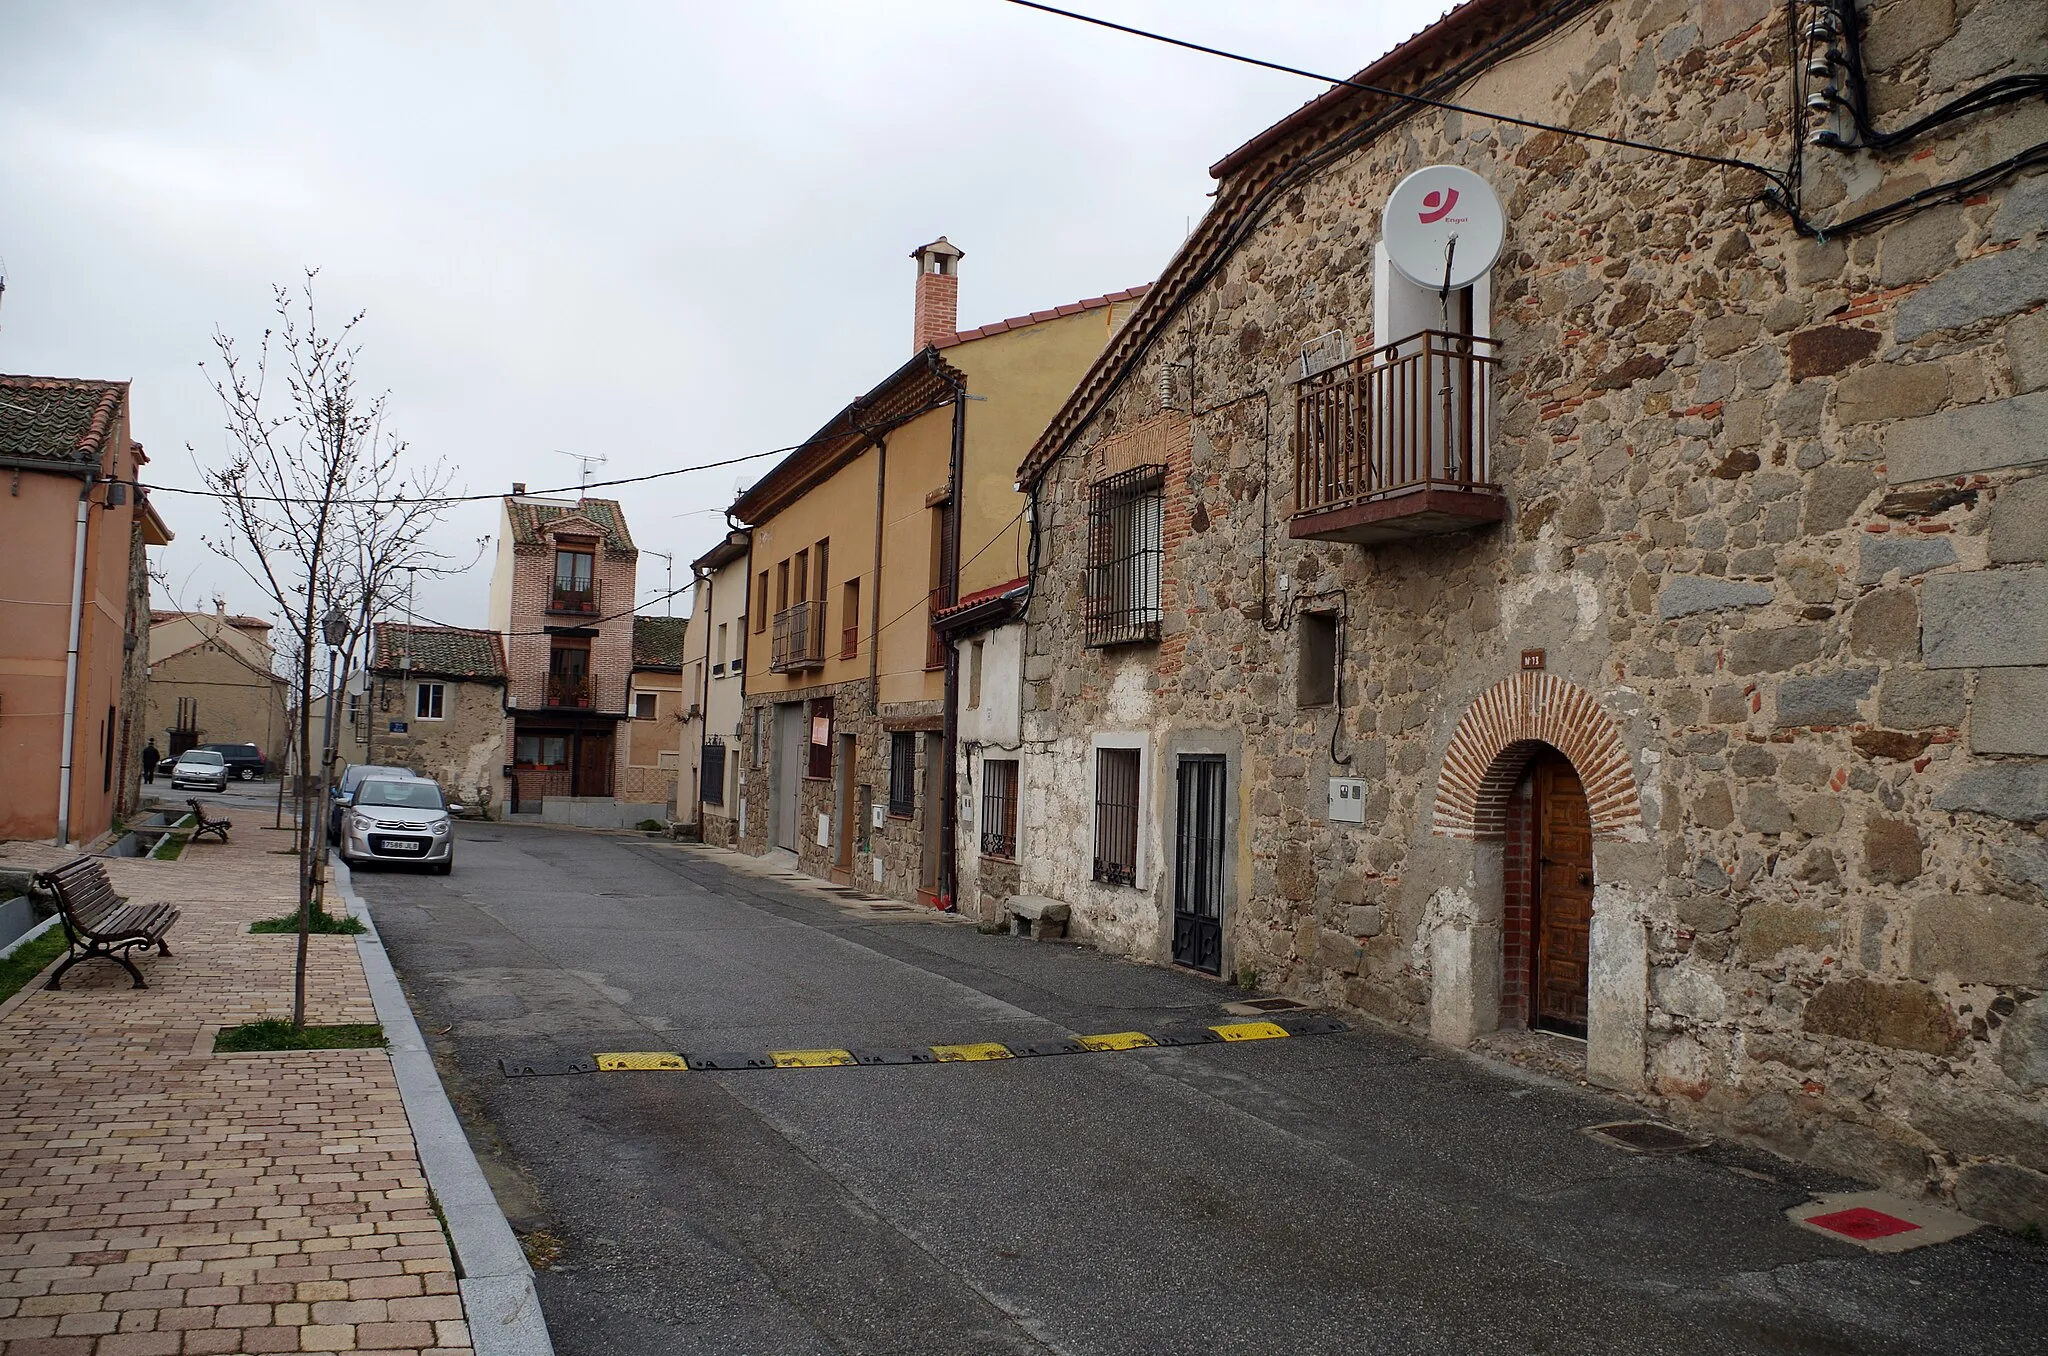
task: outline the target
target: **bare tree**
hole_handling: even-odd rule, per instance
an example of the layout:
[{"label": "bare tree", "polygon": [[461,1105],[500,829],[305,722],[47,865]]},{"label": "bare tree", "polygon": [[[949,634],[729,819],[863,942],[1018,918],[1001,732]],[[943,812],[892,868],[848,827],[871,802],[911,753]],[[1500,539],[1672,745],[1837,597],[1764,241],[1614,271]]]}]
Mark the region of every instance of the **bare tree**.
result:
[{"label": "bare tree", "polygon": [[334,330],[322,330],[309,268],[299,289],[274,288],[275,325],[265,330],[254,356],[245,354],[230,335],[215,330],[216,365],[203,367],[223,406],[232,451],[225,466],[204,471],[208,486],[221,496],[229,531],[206,544],[238,567],[275,602],[288,645],[279,658],[297,697],[292,743],[298,754],[299,929],[293,1022],[304,1024],[307,938],[319,891],[325,809],[316,787],[313,724],[318,649],[324,641],[352,659],[380,604],[389,602],[396,574],[409,567],[435,571],[451,564],[424,544],[445,506],[450,470],[440,461],[419,469],[409,463],[407,445],[385,430],[386,395],[363,396],[356,383],[358,311]]}]

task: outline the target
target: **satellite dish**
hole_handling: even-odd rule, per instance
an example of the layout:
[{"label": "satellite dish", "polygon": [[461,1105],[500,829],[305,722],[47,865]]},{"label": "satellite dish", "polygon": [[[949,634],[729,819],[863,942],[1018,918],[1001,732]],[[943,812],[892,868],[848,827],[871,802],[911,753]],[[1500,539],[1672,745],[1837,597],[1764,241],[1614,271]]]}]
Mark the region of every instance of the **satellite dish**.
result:
[{"label": "satellite dish", "polygon": [[1435,165],[1410,173],[1395,186],[1383,211],[1383,236],[1391,263],[1406,279],[1430,290],[1463,288],[1488,274],[1504,242],[1504,216],[1498,200],[1484,178],[1459,166]]}]

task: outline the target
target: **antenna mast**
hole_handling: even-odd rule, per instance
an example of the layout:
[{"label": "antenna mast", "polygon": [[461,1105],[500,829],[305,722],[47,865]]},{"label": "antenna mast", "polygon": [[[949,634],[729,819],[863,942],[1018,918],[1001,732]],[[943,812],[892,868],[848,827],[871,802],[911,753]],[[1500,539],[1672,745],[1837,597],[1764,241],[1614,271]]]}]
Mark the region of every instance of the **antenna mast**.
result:
[{"label": "antenna mast", "polygon": [[587,490],[593,466],[607,464],[608,457],[601,454],[582,454],[556,449],[557,454],[566,456],[578,461],[580,469],[579,484],[579,494]]}]

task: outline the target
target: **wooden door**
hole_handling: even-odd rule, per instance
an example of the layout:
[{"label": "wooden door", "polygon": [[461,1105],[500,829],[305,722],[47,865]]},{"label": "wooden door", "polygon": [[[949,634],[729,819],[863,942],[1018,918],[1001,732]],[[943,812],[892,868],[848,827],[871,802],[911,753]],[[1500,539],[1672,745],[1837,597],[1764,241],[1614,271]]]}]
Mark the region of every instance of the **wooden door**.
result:
[{"label": "wooden door", "polygon": [[1175,887],[1172,951],[1174,962],[1213,974],[1221,974],[1221,913],[1223,902],[1227,764],[1222,756],[1183,756],[1178,761]]},{"label": "wooden door", "polygon": [[573,777],[574,784],[571,794],[575,796],[606,797],[614,794],[613,779],[612,740],[610,734],[585,731],[577,737]]},{"label": "wooden door", "polygon": [[831,879],[840,884],[850,884],[852,876],[853,853],[857,829],[854,806],[855,736],[841,733],[838,737],[838,756],[835,762],[835,818],[834,831],[835,849]]},{"label": "wooden door", "polygon": [[1589,810],[1581,782],[1572,766],[1561,757],[1546,756],[1537,763],[1535,774],[1538,861],[1533,983],[1535,1026],[1583,1037],[1586,1030],[1590,925],[1594,881]]},{"label": "wooden door", "polygon": [[808,730],[803,703],[783,703],[776,706],[774,769],[772,788],[772,840],[775,846],[794,852],[798,849],[798,824],[799,793],[808,747]]}]

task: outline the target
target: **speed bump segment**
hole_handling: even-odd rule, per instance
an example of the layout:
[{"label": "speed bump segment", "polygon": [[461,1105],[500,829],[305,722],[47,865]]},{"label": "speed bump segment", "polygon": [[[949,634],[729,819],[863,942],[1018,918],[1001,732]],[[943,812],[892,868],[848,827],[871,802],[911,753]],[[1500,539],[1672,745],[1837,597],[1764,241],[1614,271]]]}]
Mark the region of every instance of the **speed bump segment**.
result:
[{"label": "speed bump segment", "polygon": [[687,1071],[689,1066],[682,1054],[674,1052],[612,1052],[593,1055],[599,1071]]},{"label": "speed bump segment", "polygon": [[815,1049],[807,1050],[772,1051],[768,1054],[775,1068],[817,1068],[847,1066],[853,1065],[857,1062],[851,1051],[840,1049]]},{"label": "speed bump segment", "polygon": [[1015,1058],[1007,1046],[994,1042],[980,1042],[948,1045],[935,1045],[929,1048],[940,1063],[964,1062],[980,1062]]},{"label": "speed bump segment", "polygon": [[1226,1042],[1234,1042],[1286,1038],[1292,1034],[1287,1029],[1269,1021],[1249,1021],[1237,1023],[1213,1025],[1209,1029]]},{"label": "speed bump segment", "polygon": [[1154,1047],[1158,1044],[1153,1037],[1141,1032],[1123,1032],[1077,1037],[1076,1042],[1086,1050],[1092,1052],[1109,1052]]}]

